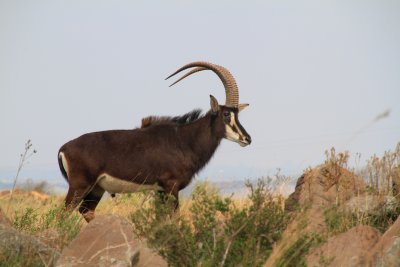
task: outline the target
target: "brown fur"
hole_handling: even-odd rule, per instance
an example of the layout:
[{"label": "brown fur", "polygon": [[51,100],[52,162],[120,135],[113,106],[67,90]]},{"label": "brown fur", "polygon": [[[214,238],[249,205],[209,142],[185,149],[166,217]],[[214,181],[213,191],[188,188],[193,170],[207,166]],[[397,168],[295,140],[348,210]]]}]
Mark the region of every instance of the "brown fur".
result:
[{"label": "brown fur", "polygon": [[[234,111],[237,117],[238,109],[219,105],[219,109],[216,113],[211,111],[201,117],[199,109],[178,117],[148,117],[143,119],[141,128],[130,130],[112,130],[85,134],[63,145],[58,152],[64,152],[68,165],[68,175],[59,156],[60,169],[69,184],[69,188],[65,202],[67,209],[74,209],[82,200],[79,210],[89,222],[93,217],[94,211],[105,190],[95,183],[101,174],[105,173],[126,181],[130,181],[140,184],[150,185],[157,184],[166,192],[172,194],[176,199],[176,208],[178,204],[178,192],[189,184],[193,176],[204,167],[213,155],[225,134],[225,126],[227,122],[223,115],[227,111]],[[250,141],[250,137],[239,123],[241,129]]]}]

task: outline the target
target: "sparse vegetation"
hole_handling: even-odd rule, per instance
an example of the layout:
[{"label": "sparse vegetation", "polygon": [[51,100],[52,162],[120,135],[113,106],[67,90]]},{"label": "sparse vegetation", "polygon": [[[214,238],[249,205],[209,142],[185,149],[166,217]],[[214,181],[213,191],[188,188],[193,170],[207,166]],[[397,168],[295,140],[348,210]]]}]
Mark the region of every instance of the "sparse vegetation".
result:
[{"label": "sparse vegetation", "polygon": [[367,167],[365,168],[364,173],[366,172],[370,186],[381,194],[384,195],[397,195],[400,193],[399,188],[400,190],[400,143],[398,143],[394,151],[386,151],[382,157],[380,158],[375,155],[370,158],[367,163]]},{"label": "sparse vegetation", "polygon": [[[14,178],[13,185],[10,196],[9,201],[10,203],[12,200],[13,194],[16,187],[19,175],[23,167],[27,162],[27,161],[33,154],[37,152],[35,149],[32,151],[31,152],[32,146],[32,144],[30,138],[25,144],[25,148],[23,153],[21,154],[20,155],[20,160],[18,165],[17,172]],[[7,208],[7,212],[9,207],[9,205]]]},{"label": "sparse vegetation", "polygon": [[250,193],[248,197],[249,203],[241,207],[237,206],[231,197],[223,197],[206,183],[199,183],[195,188],[192,194],[190,206],[186,214],[171,215],[172,205],[160,205],[160,202],[170,202],[170,199],[164,199],[160,197],[152,199],[148,208],[138,210],[131,215],[131,219],[134,225],[135,231],[139,236],[147,239],[150,246],[156,248],[166,259],[171,266],[261,266],[272,249],[272,245],[279,239],[288,219],[278,204],[274,201],[271,188],[271,181],[266,179],[260,179],[256,185],[247,183]]},{"label": "sparse vegetation", "polygon": [[341,210],[337,207],[332,207],[327,209],[324,213],[325,217],[325,221],[328,231],[331,235],[335,235],[344,232],[357,225],[357,219],[353,214],[349,212],[345,212]]},{"label": "sparse vegetation", "polygon": [[360,225],[368,225],[377,229],[383,234],[394,222],[400,214],[400,198],[393,198],[388,206],[383,202],[376,208],[372,210],[368,211],[356,211],[354,212],[346,211],[339,207],[332,207],[328,208],[325,212],[325,221],[328,228],[329,233],[334,235],[340,233],[344,232],[355,226]]},{"label": "sparse vegetation", "polygon": [[[358,171],[352,170],[364,179],[368,185],[366,192],[357,192],[361,199],[365,198],[366,203],[372,198],[376,207],[372,209],[365,208],[361,206],[356,207],[356,209],[352,211],[347,210],[338,203],[334,206],[328,207],[325,212],[325,220],[330,234],[336,234],[341,233],[357,225],[368,225],[376,228],[383,233],[390,227],[400,214],[400,196],[398,192],[398,188],[400,176],[399,167],[400,169],[400,142],[396,147],[394,151],[386,151],[381,158],[374,155],[367,161],[367,165]],[[329,164],[336,172],[336,177],[340,177],[340,170],[343,168],[348,168],[348,164],[349,156],[347,152],[337,154],[333,148],[325,153],[327,157],[325,164]]]},{"label": "sparse vegetation", "polygon": [[79,232],[81,227],[81,216],[75,213],[67,213],[63,207],[57,207],[53,206],[47,211],[43,213],[39,212],[39,210],[34,210],[31,208],[27,208],[22,212],[16,212],[13,223],[14,228],[32,234],[40,233],[48,229],[53,229],[57,231],[58,235],[58,242],[60,242],[59,246],[63,247],[69,243]]},{"label": "sparse vegetation", "polygon": [[278,261],[276,266],[279,267],[294,267],[294,266],[298,267],[307,266],[304,258],[311,248],[318,246],[324,242],[324,238],[317,234],[313,233],[309,234],[307,233],[302,235],[285,251],[283,255]]}]

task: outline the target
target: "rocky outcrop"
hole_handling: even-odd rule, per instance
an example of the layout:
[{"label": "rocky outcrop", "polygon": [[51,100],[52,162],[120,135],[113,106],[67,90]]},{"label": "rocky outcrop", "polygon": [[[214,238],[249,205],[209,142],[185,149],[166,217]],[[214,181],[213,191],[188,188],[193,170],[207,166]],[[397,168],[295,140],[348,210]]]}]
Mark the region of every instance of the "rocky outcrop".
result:
[{"label": "rocky outcrop", "polygon": [[381,255],[376,259],[372,265],[372,266],[381,267],[385,267],[400,266],[400,239],[399,237],[394,240],[394,242],[384,251],[382,251]]},{"label": "rocky outcrop", "polygon": [[[288,198],[285,204],[286,210],[292,213],[293,218],[283,233],[281,240],[274,248],[265,265],[266,266],[276,266],[278,262],[285,261],[284,257],[286,252],[292,247],[296,245],[296,241],[313,236],[322,236],[326,231],[326,227],[324,212],[328,207],[344,203],[359,192],[365,190],[365,185],[362,180],[351,172],[339,166],[326,164],[305,172],[298,180],[295,190]],[[319,238],[313,238],[310,240],[315,240]]]},{"label": "rocky outcrop", "polygon": [[379,232],[374,228],[362,225],[355,227],[346,232],[330,238],[325,244],[311,251],[307,257],[307,266],[327,266],[356,267],[360,266],[381,267],[387,267],[400,266],[400,216],[393,225],[381,236]]},{"label": "rocky outcrop", "polygon": [[373,248],[380,238],[380,233],[374,228],[367,226],[361,225],[353,228],[346,232],[330,238],[321,246],[315,249],[307,256],[306,260],[307,266],[334,266],[349,267],[366,266],[366,262],[365,253]]},{"label": "rocky outcrop", "polygon": [[362,179],[351,172],[338,166],[324,165],[321,166],[306,172],[299,178],[296,184],[295,191],[288,197],[286,206],[289,211],[295,211],[298,207],[302,209],[311,207],[316,208],[329,206],[334,204],[338,205],[343,203],[361,191],[365,190],[366,186]]},{"label": "rocky outcrop", "polygon": [[310,252],[307,258],[307,266],[338,266],[343,267],[358,266],[385,267],[400,266],[400,216],[393,225],[382,235],[376,229],[369,226],[361,225],[355,227],[346,232],[330,238],[326,243]]},{"label": "rocky outcrop", "polygon": [[[379,209],[392,209],[397,200],[391,196],[384,196],[368,195],[364,181],[347,170],[334,165],[323,165],[305,173],[298,179],[295,192],[290,195],[286,203],[287,210],[292,213],[293,218],[284,232],[280,241],[274,248],[265,266],[292,266],[295,261],[301,261],[301,264],[309,266],[338,266],[345,267],[366,266],[375,267],[400,266],[400,218],[382,235],[373,227],[362,225],[354,227],[347,231],[325,239],[332,233],[327,230],[324,212],[333,207],[343,212],[369,212]],[[295,253],[302,249],[301,256],[307,255],[302,259],[288,254]],[[319,242],[317,237],[322,237],[323,242]],[[314,239],[317,242],[311,243]]]},{"label": "rocky outcrop", "polygon": [[131,266],[167,266],[166,262],[158,255],[143,246],[141,242],[134,237],[131,226],[127,220],[114,215],[98,216],[88,224],[63,252],[56,266],[66,266],[70,267],[81,266],[116,266],[120,267]]},{"label": "rocky outcrop", "polygon": [[394,224],[384,233],[380,239],[372,249],[367,253],[367,257],[371,266],[377,266],[381,267],[386,266],[400,266],[400,215]]}]

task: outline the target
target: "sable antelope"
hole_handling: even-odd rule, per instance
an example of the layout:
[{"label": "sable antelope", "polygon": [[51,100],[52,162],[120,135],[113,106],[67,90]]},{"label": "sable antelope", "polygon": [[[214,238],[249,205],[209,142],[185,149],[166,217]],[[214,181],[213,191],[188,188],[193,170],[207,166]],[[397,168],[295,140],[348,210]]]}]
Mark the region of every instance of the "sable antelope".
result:
[{"label": "sable antelope", "polygon": [[173,117],[159,117],[151,116],[143,119],[141,128],[126,130],[113,130],[89,133],[83,135],[63,145],[60,149],[58,155],[58,160],[61,171],[69,184],[69,189],[65,200],[66,210],[73,210],[80,204],[79,211],[88,222],[94,218],[94,211],[105,191],[112,194],[151,189],[171,194],[175,197],[175,208],[179,207],[178,192],[189,184],[193,176],[204,167],[213,155],[223,138],[236,142],[245,147],[251,143],[251,137],[242,126],[238,119],[238,113],[249,104],[239,104],[238,88],[234,79],[230,72],[224,67],[205,62],[193,62],[182,67],[171,75],[167,79],[186,69],[194,68],[175,82],[171,86],[194,73],[205,70],[210,70],[217,74],[225,87],[226,95],[225,105],[219,105],[215,97],[210,95],[211,108],[207,113],[202,115],[198,109],[181,116]]}]

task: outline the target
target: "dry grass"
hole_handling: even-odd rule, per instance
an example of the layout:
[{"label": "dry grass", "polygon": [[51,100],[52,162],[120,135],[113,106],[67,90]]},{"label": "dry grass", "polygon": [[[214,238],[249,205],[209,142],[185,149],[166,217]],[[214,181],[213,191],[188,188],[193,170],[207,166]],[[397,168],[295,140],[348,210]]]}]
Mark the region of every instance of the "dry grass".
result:
[{"label": "dry grass", "polygon": [[[63,207],[64,195],[49,195],[45,201],[40,198],[36,198],[34,193],[33,195],[31,191],[26,191],[18,189],[14,191],[12,198],[10,198],[10,194],[0,194],[0,208],[5,216],[12,222],[14,222],[17,216],[21,214],[28,209],[31,209],[39,215],[44,214],[57,207]],[[149,192],[147,193],[121,194],[117,194],[115,198],[111,198],[109,195],[105,195],[99,204],[96,210],[96,215],[114,214],[128,219],[131,213],[149,206],[149,200],[154,197],[154,193]],[[193,199],[186,197],[180,198],[180,205],[179,212],[180,216],[190,219],[190,209],[193,203]],[[232,205],[237,209],[242,209],[249,206],[250,202],[248,198],[244,197],[232,197]],[[72,213],[80,216],[78,212],[75,211]],[[82,225],[86,225],[86,222],[82,221]]]},{"label": "dry grass", "polygon": [[28,208],[32,209],[38,213],[43,214],[47,212],[53,207],[61,205],[63,198],[62,196],[58,196],[52,195],[45,201],[34,197],[29,191],[15,190],[11,199],[9,194],[0,196],[0,207],[6,217],[10,219],[10,221],[14,221],[16,214],[20,213]]}]

